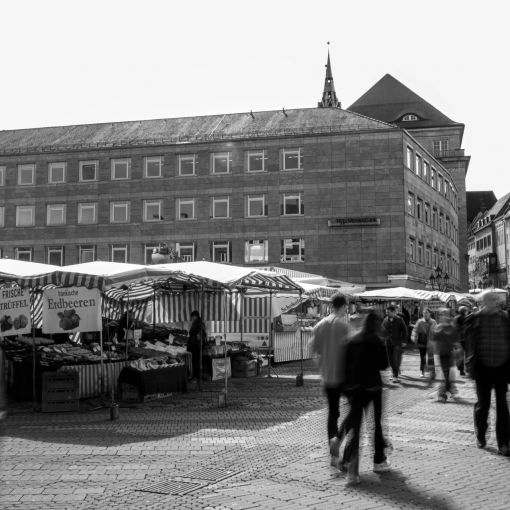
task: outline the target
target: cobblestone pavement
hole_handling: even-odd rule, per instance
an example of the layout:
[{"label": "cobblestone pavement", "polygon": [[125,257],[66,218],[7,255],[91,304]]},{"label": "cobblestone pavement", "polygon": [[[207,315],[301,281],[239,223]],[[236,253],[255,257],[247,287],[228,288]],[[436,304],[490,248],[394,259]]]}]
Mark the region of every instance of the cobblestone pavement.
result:
[{"label": "cobblestone pavement", "polygon": [[[163,400],[121,408],[119,420],[111,421],[109,409],[95,409],[83,402],[80,413],[33,413],[29,407],[15,406],[3,427],[0,473],[0,509],[196,509],[219,510],[248,509],[391,509],[510,509],[510,459],[497,455],[493,425],[489,432],[487,449],[476,449],[472,427],[473,385],[463,377],[458,380],[461,399],[441,404],[435,397],[435,388],[419,377],[417,354],[411,351],[404,355],[401,385],[385,384],[385,429],[395,448],[390,472],[379,474],[372,473],[370,434],[364,433],[360,470],[362,481],[357,487],[347,487],[343,475],[329,465],[325,426],[325,400],[312,362],[305,362],[304,385],[297,388],[295,376],[301,371],[299,363],[278,365],[279,376],[229,380],[227,407],[219,407],[220,382],[206,384],[205,391],[199,392],[192,386],[187,394],[176,394]],[[158,490],[182,495],[141,491],[159,483]]]}]

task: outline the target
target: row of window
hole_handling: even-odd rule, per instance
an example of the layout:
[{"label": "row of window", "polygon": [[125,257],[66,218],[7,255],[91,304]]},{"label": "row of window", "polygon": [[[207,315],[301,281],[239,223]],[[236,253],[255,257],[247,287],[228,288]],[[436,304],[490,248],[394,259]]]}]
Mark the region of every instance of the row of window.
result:
[{"label": "row of window", "polygon": [[409,169],[426,182],[435,190],[442,195],[457,209],[457,194],[452,182],[451,182],[437,170],[433,167],[431,167],[430,163],[421,156],[418,152],[414,151],[412,147],[407,146],[406,157],[406,164]]},{"label": "row of window", "polygon": [[[280,262],[290,263],[295,262],[305,262],[305,240],[300,238],[280,239]],[[268,240],[244,240],[244,263],[268,263]],[[232,262],[232,241],[211,241],[209,245],[209,259],[215,262]],[[65,250],[71,248],[62,246],[51,246],[46,248],[46,263],[59,266],[65,265]],[[127,244],[111,244],[109,248],[110,261],[126,263],[129,261],[129,248]],[[185,261],[197,261],[197,243],[191,242],[189,243],[176,243],[177,254]],[[80,245],[76,247],[79,263],[94,261],[97,257],[97,247],[93,245]],[[33,261],[33,247],[16,247],[13,252],[16,260]],[[144,264],[151,264],[154,251],[159,245],[144,244]],[[3,255],[0,247],[0,257]]]},{"label": "row of window", "polygon": [[[280,216],[299,216],[304,215],[304,205],[302,193],[283,193],[280,197]],[[245,195],[245,217],[252,218],[268,216],[268,202],[266,194]],[[231,219],[231,196],[216,196],[210,198],[209,217],[215,219]],[[142,213],[144,222],[155,222],[164,220],[163,199],[142,200]],[[131,223],[131,201],[111,201],[109,215],[111,223]],[[198,218],[196,207],[197,198],[177,198],[176,203],[176,220],[194,220]],[[98,222],[98,203],[94,202],[77,203],[77,224],[94,224]],[[46,224],[53,226],[67,224],[67,204],[46,204]],[[36,205],[18,205],[16,209],[16,227],[35,226]],[[5,227],[5,207],[0,205],[0,227]]]},{"label": "row of window", "polygon": [[426,202],[424,203],[422,199],[418,197],[416,197],[414,193],[409,192],[407,200],[407,213],[428,225],[439,232],[445,235],[456,243],[458,242],[458,230],[453,221],[446,215],[441,212],[435,207]]},{"label": "row of window", "polygon": [[449,255],[445,258],[445,252],[436,248],[432,248],[429,244],[425,245],[422,241],[418,241],[413,237],[409,237],[409,261],[432,269],[439,266],[445,269],[450,277],[459,278],[459,263]]},{"label": "row of window", "polygon": [[[301,148],[280,149],[280,170],[284,171],[303,170],[303,157]],[[229,174],[232,170],[232,152],[216,152],[209,155],[209,169],[211,174]],[[245,151],[244,166],[246,172],[266,172],[268,156],[265,150]],[[150,156],[143,159],[143,178],[159,178],[163,176],[163,170],[164,156]],[[112,180],[125,180],[131,178],[131,159],[126,157],[121,159],[111,159],[110,176]],[[191,176],[196,175],[198,160],[198,154],[181,154],[176,156],[179,176]],[[99,161],[95,160],[79,161],[79,168],[78,181],[83,182],[92,182],[98,180]],[[48,183],[53,184],[65,183],[68,179],[66,162],[53,162],[48,164]],[[20,164],[17,168],[17,185],[35,185],[36,164]],[[4,185],[6,180],[6,166],[0,166],[0,186]]]},{"label": "row of window", "polygon": [[489,234],[477,240],[476,241],[476,250],[479,251],[484,250],[492,246],[492,236],[493,235]]}]

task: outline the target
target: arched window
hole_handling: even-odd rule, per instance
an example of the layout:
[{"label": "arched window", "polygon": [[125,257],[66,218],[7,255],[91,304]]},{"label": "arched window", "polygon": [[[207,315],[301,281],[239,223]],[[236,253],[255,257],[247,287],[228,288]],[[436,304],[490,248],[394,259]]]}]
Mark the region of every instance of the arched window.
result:
[{"label": "arched window", "polygon": [[413,114],[407,114],[402,117],[402,121],[415,121],[419,120],[419,117],[417,115]]}]

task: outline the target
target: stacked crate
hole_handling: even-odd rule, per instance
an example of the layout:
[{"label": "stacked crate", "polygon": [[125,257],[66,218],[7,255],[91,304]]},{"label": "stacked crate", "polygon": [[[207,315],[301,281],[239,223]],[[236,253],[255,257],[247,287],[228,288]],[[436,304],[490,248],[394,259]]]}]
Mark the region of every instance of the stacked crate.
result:
[{"label": "stacked crate", "polygon": [[75,411],[79,410],[79,374],[76,372],[44,372],[42,378],[42,391],[41,408],[42,412],[58,412]]},{"label": "stacked crate", "polygon": [[246,358],[238,357],[233,357],[232,360],[232,377],[239,377],[243,378],[254,377],[258,375],[258,368],[256,360],[250,360]]}]

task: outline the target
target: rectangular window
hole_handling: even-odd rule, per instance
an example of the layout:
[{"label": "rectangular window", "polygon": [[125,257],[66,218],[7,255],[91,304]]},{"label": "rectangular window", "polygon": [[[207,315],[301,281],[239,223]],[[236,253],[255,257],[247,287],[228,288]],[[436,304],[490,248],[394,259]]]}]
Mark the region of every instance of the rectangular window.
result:
[{"label": "rectangular window", "polygon": [[430,179],[430,184],[433,189],[435,189],[436,185],[436,171],[433,167],[431,170]]},{"label": "rectangular window", "polygon": [[155,252],[153,251],[159,248],[159,246],[158,245],[146,244],[144,246],[144,264],[147,265],[151,265],[152,263],[152,254]]},{"label": "rectangular window", "polygon": [[425,266],[427,267],[431,267],[431,251],[430,246],[427,246],[425,250]]},{"label": "rectangular window", "polygon": [[33,185],[35,182],[35,165],[31,164],[24,164],[22,165],[18,165],[18,185]]},{"label": "rectangular window", "polygon": [[0,228],[4,227],[5,225],[5,207],[1,206],[0,207]]},{"label": "rectangular window", "polygon": [[286,216],[304,215],[304,204],[302,200],[302,193],[285,193],[282,195],[281,210],[281,215]]},{"label": "rectangular window", "polygon": [[195,175],[196,169],[196,157],[195,153],[190,155],[178,155],[178,160],[179,176],[186,176]]},{"label": "rectangular window", "polygon": [[229,197],[212,197],[211,206],[211,218],[229,218]]},{"label": "rectangular window", "polygon": [[176,202],[177,206],[177,219],[184,220],[195,219],[195,199],[191,198],[191,199],[178,198]]},{"label": "rectangular window", "polygon": [[211,258],[213,262],[222,262],[227,263],[231,262],[232,258],[231,249],[231,242],[215,241],[211,243]]},{"label": "rectangular window", "polygon": [[111,180],[124,180],[129,179],[130,175],[131,160],[127,158],[125,159],[111,159]]},{"label": "rectangular window", "polygon": [[416,215],[417,219],[422,220],[423,218],[423,200],[418,198],[416,204]]},{"label": "rectangular window", "polygon": [[414,216],[415,214],[415,198],[414,194],[410,193],[408,193],[407,204],[407,213],[410,215]]},{"label": "rectangular window", "polygon": [[144,157],[144,178],[157,178],[161,177],[162,173],[162,156],[158,156],[154,157]]},{"label": "rectangular window", "polygon": [[47,247],[47,263],[51,265],[60,266],[64,266],[64,249],[61,245],[57,247]]},{"label": "rectangular window", "polygon": [[218,153],[213,153],[211,156],[211,170],[213,174],[226,174],[230,173],[231,161],[231,152],[220,152]]},{"label": "rectangular window", "polygon": [[4,166],[0,166],[0,186],[4,186],[5,185],[5,181],[6,167]]},{"label": "rectangular window", "polygon": [[148,222],[153,222],[160,221],[164,219],[162,215],[162,204],[161,200],[143,200],[143,210],[144,212],[143,221]]},{"label": "rectangular window", "polygon": [[48,204],[47,207],[47,225],[62,225],[66,224],[66,204]]},{"label": "rectangular window", "polygon": [[438,209],[434,208],[432,210],[432,227],[436,230],[438,229],[437,220],[437,214],[438,216],[437,210]]},{"label": "rectangular window", "polygon": [[97,203],[78,203],[78,224],[93,224],[97,222]]},{"label": "rectangular window", "polygon": [[80,245],[78,248],[78,253],[79,263],[91,262],[95,261],[95,253],[96,251],[95,246],[91,245]]},{"label": "rectangular window", "polygon": [[449,181],[445,179],[444,182],[444,188],[443,193],[446,198],[449,199],[449,193],[450,185]]},{"label": "rectangular window", "polygon": [[409,247],[410,251],[409,258],[410,262],[415,262],[416,260],[416,243],[414,238],[410,238],[409,241]]},{"label": "rectangular window", "polygon": [[268,207],[266,203],[266,196],[263,194],[259,195],[250,195],[246,196],[246,217],[263,217],[268,215]]},{"label": "rectangular window", "polygon": [[443,213],[439,213],[439,232],[442,233],[444,232],[444,217]]},{"label": "rectangular window", "polygon": [[65,162],[57,162],[53,163],[48,163],[48,183],[52,184],[65,183],[66,179],[66,166],[67,166]]},{"label": "rectangular window", "polygon": [[98,161],[79,161],[79,181],[83,182],[97,181],[97,173]]},{"label": "rectangular window", "polygon": [[16,206],[16,226],[18,227],[35,226],[35,206]]},{"label": "rectangular window", "polygon": [[427,225],[430,225],[431,217],[430,209],[430,205],[426,203],[425,202],[424,209],[424,220]]},{"label": "rectangular window", "polygon": [[250,240],[245,242],[245,263],[264,262],[268,262],[268,240]]},{"label": "rectangular window", "polygon": [[16,260],[31,262],[33,257],[33,253],[32,248],[24,247],[19,247],[21,248],[16,247],[14,255]]},{"label": "rectangular window", "polygon": [[429,181],[430,173],[430,164],[426,161],[424,161],[423,168],[423,179],[428,182]]},{"label": "rectangular window", "polygon": [[419,242],[418,244],[417,257],[417,263],[421,265],[423,264],[424,260],[424,247],[423,243]]},{"label": "rectangular window", "polygon": [[439,254],[437,249],[434,249],[433,258],[433,267],[436,268],[438,267],[439,263]]},{"label": "rectangular window", "polygon": [[434,155],[437,156],[443,156],[448,150],[448,139],[442,139],[440,140],[435,140],[433,141],[433,145]]},{"label": "rectangular window", "polygon": [[447,237],[450,237],[450,221],[448,216],[446,216],[445,219],[445,232]]},{"label": "rectangular window", "polygon": [[130,202],[111,202],[110,207],[110,223],[128,223],[130,218]]},{"label": "rectangular window", "polygon": [[302,151],[300,147],[296,149],[281,149],[281,170],[302,170]]},{"label": "rectangular window", "polygon": [[440,191],[438,192],[442,193],[443,185],[443,178],[441,174],[438,174],[437,183],[437,191]]},{"label": "rectangular window", "polygon": [[248,151],[246,154],[246,168],[248,172],[264,172],[266,169],[266,164],[265,166],[266,160],[265,151],[263,150],[261,151]]},{"label": "rectangular window", "polygon": [[411,147],[407,146],[406,155],[406,163],[407,167],[411,170],[413,170],[413,151]]},{"label": "rectangular window", "polygon": [[305,254],[305,244],[304,239],[296,238],[290,239],[281,239],[281,253],[280,262],[303,262]]},{"label": "rectangular window", "polygon": [[423,176],[422,159],[420,155],[418,154],[416,154],[415,159],[415,174],[421,177]]},{"label": "rectangular window", "polygon": [[195,243],[176,243],[176,250],[179,257],[185,262],[191,262],[195,261]]},{"label": "rectangular window", "polygon": [[128,259],[128,249],[127,245],[123,244],[112,244],[111,247],[111,261],[114,262],[127,263]]}]

